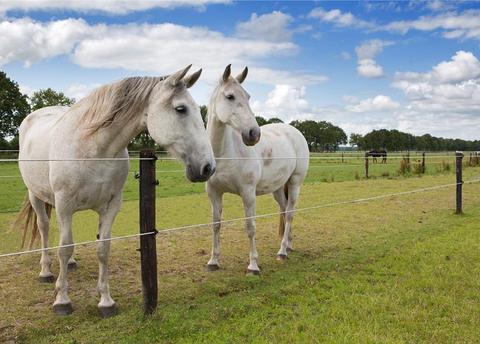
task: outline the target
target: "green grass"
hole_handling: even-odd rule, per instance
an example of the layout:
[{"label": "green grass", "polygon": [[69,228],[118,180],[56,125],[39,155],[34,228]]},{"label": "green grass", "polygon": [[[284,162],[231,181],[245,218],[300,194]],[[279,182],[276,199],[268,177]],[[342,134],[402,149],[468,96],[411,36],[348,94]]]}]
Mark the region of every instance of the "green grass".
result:
[{"label": "green grass", "polygon": [[[210,274],[203,269],[210,252],[210,230],[205,227],[158,236],[159,276],[159,310],[151,317],[143,317],[137,240],[112,243],[111,290],[120,307],[120,314],[112,319],[100,320],[96,314],[97,295],[95,291],[97,268],[94,246],[75,248],[80,268],[69,275],[70,293],[76,312],[71,316],[59,319],[52,314],[53,286],[37,284],[38,255],[2,260],[0,267],[0,310],[0,339],[29,343],[72,343],[233,342],[430,343],[476,343],[480,337],[480,243],[478,231],[478,219],[480,215],[480,184],[466,184],[464,188],[465,215],[454,216],[454,189],[450,188],[425,193],[394,197],[372,202],[298,213],[294,222],[294,251],[288,261],[279,264],[274,258],[278,249],[277,218],[258,219],[257,238],[262,274],[259,278],[244,276],[248,258],[248,242],[241,222],[225,226],[222,232],[222,270]],[[416,178],[377,179],[336,183],[309,183],[304,186],[299,207],[371,196],[454,182],[454,175],[447,173]],[[210,221],[209,203],[203,193],[158,199],[157,223],[160,228]],[[137,201],[126,201],[114,227],[114,235],[132,234],[138,231]],[[89,211],[75,216],[74,231],[76,241],[95,239],[96,217]],[[14,214],[0,214],[0,229],[3,233],[0,251],[18,250],[19,232],[7,234],[3,230]],[[228,195],[225,199],[224,219],[242,216],[239,197]],[[258,199],[258,214],[276,211],[274,200],[267,196]],[[479,175],[478,168],[465,169],[465,180]]]}]

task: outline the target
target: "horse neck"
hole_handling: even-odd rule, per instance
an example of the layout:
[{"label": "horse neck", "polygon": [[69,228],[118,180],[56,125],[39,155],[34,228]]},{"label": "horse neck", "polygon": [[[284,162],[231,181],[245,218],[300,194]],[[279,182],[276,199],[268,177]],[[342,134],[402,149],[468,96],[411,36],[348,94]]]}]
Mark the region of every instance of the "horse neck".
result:
[{"label": "horse neck", "polygon": [[233,139],[232,141],[233,130],[227,125],[221,122],[217,117],[215,113],[213,113],[208,117],[207,126],[207,132],[212,148],[215,157],[219,157],[228,155],[231,150]]},{"label": "horse neck", "polygon": [[[85,134],[89,129],[79,130],[77,128],[78,120],[73,116],[69,117],[73,131],[78,133],[79,148],[88,155],[94,157],[114,157],[126,149],[131,140],[142,131],[146,127],[142,120],[141,113],[136,118],[125,125],[122,126],[114,124],[101,128],[93,134]],[[79,113],[83,113],[81,108]]]},{"label": "horse neck", "polygon": [[131,140],[146,128],[140,123],[140,119],[132,122],[126,125],[122,126],[113,125],[98,131],[96,140],[97,146],[97,153],[108,157],[111,156],[116,156],[120,153],[126,149]]}]

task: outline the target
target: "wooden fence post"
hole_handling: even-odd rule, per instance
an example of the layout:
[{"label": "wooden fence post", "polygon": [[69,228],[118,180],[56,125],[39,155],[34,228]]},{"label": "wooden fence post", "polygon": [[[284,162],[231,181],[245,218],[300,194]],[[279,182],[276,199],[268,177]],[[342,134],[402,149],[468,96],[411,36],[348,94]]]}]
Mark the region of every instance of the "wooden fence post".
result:
[{"label": "wooden fence post", "polygon": [[366,152],[365,155],[365,176],[368,180],[369,176],[369,165],[368,152]]},{"label": "wooden fence post", "polygon": [[344,152],[342,152],[342,163],[344,163]]},{"label": "wooden fence post", "polygon": [[410,164],[410,153],[411,152],[407,151],[407,155],[405,156],[407,156],[406,161],[407,159],[407,164]]},{"label": "wooden fence post", "polygon": [[156,160],[155,151],[150,149],[140,150],[140,158],[145,159],[140,161],[140,233],[145,233],[154,232],[155,234],[143,235],[140,238],[141,268],[142,284],[144,303],[144,314],[150,314],[156,311],[158,295],[157,268],[156,238],[155,205],[156,198],[155,189],[157,183],[155,170]]},{"label": "wooden fence post", "polygon": [[421,162],[422,169],[422,173],[425,173],[425,152],[423,152],[422,155],[422,164]]},{"label": "wooden fence post", "polygon": [[456,214],[461,214],[462,212],[462,188],[463,184],[462,177],[462,161],[464,154],[461,152],[457,151],[455,154],[456,158]]}]

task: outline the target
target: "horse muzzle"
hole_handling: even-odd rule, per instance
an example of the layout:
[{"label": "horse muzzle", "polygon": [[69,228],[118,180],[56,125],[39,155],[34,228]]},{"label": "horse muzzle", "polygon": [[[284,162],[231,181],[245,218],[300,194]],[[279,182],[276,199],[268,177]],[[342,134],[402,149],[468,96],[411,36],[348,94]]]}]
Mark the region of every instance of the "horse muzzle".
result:
[{"label": "horse muzzle", "polygon": [[252,146],[259,142],[261,136],[261,132],[260,127],[256,126],[258,127],[253,127],[249,129],[244,131],[242,134],[242,139],[245,145],[250,146]]},{"label": "horse muzzle", "polygon": [[204,182],[208,180],[215,172],[216,168],[215,163],[207,162],[208,163],[204,163],[199,166],[194,164],[187,164],[186,169],[186,175],[188,179],[192,182]]}]

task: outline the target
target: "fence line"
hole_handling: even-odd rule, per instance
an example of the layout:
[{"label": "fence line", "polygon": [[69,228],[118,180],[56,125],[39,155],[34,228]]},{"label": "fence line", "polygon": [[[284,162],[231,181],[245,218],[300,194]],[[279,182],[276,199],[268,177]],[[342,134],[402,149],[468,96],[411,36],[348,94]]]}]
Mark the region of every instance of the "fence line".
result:
[{"label": "fence line", "polygon": [[472,179],[458,183],[452,183],[422,188],[400,192],[380,195],[350,200],[327,203],[318,205],[279,212],[269,213],[251,216],[213,222],[175,227],[144,233],[140,233],[110,238],[108,239],[100,239],[65,245],[52,246],[45,249],[40,248],[36,249],[9,253],[0,255],[1,258],[24,255],[41,252],[44,250],[53,250],[67,247],[84,246],[100,242],[121,240],[148,235],[168,233],[178,231],[201,227],[211,226],[217,224],[226,224],[251,219],[271,217],[283,214],[298,212],[305,212],[318,209],[342,205],[362,203],[397,196],[407,195],[436,190],[464,184],[468,184],[480,182],[480,176]]},{"label": "fence line", "polygon": [[[332,164],[330,165],[311,165],[307,168],[309,169],[316,168],[331,168],[352,167],[362,167],[365,165],[363,164]],[[164,173],[182,173],[186,171],[184,169],[178,170],[158,170],[155,172],[159,174]],[[23,176],[19,175],[0,175],[0,178],[20,178]],[[444,162],[429,162],[429,166],[430,165],[438,164],[439,165],[443,163]],[[139,172],[136,171],[129,171],[130,174],[134,174],[134,175]],[[386,165],[378,163],[377,165],[380,167]],[[414,161],[414,163],[418,163],[421,161]]]},{"label": "fence line", "polygon": [[[24,159],[12,158],[0,159],[0,162],[45,162],[54,161],[52,162],[61,161],[117,161],[136,160],[140,161],[145,160],[155,160],[151,158],[128,157],[126,158],[79,158],[57,159]],[[329,156],[325,157],[313,156],[309,156],[307,157],[219,157],[214,160],[283,160],[281,159],[290,160],[302,159],[317,160],[341,160],[343,157],[333,157]],[[171,157],[160,157],[162,156],[156,158],[156,160],[166,160],[164,161],[173,160],[178,160],[177,158]],[[409,157],[398,156],[391,157],[387,157],[387,159],[408,159]],[[445,155],[441,156],[439,155],[434,158],[454,158],[454,155]],[[366,157],[345,157],[342,159],[351,159],[362,160]],[[412,159],[412,155],[409,158]],[[377,158],[381,160],[381,157]]]},{"label": "fence line", "polygon": [[[49,162],[51,161],[56,162],[65,161],[69,162],[80,161],[120,161],[137,160],[141,161],[142,160],[156,160],[151,158],[128,157],[126,158],[79,158],[57,159],[4,159],[0,159],[0,162]],[[174,159],[176,158],[171,158]]]}]

